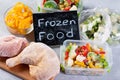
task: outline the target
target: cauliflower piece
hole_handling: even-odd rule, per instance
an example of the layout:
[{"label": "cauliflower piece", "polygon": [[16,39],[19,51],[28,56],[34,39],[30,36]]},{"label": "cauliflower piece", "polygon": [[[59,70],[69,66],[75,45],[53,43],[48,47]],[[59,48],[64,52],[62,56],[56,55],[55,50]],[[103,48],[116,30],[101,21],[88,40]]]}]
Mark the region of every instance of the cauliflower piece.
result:
[{"label": "cauliflower piece", "polygon": [[78,55],[76,58],[76,60],[81,62],[87,58],[82,55]]},{"label": "cauliflower piece", "polygon": [[105,31],[105,28],[101,26],[101,27],[98,28],[98,31],[101,32]]},{"label": "cauliflower piece", "polygon": [[70,9],[70,11],[75,10],[77,10],[77,8],[74,4]]},{"label": "cauliflower piece", "polygon": [[77,55],[75,51],[78,46],[77,45],[73,45],[71,48],[69,55],[69,56],[71,59],[75,58],[76,54]]},{"label": "cauliflower piece", "polygon": [[85,24],[81,25],[82,31],[82,32],[86,32],[87,30],[87,25],[83,25]]},{"label": "cauliflower piece", "polygon": [[93,49],[97,51],[101,50],[95,45],[93,45]]},{"label": "cauliflower piece", "polygon": [[68,59],[67,66],[70,67],[73,65],[73,60],[69,57]]},{"label": "cauliflower piece", "polygon": [[93,23],[89,23],[88,26],[88,30],[92,30],[92,28],[94,24]]}]

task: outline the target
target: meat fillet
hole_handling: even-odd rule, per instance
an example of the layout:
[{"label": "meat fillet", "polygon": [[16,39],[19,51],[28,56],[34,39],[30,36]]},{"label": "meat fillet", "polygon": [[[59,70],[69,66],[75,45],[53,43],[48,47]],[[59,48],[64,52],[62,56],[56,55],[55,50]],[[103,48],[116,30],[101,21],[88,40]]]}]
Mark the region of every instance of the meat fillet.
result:
[{"label": "meat fillet", "polygon": [[29,43],[31,44],[25,48],[19,55],[13,58],[8,59],[6,62],[6,63],[8,66],[9,67],[13,67],[19,64],[29,64],[30,74],[33,77],[37,80],[48,80],[52,79],[53,80],[55,76],[59,73],[60,69],[60,63],[56,53],[55,52],[55,51],[46,45],[42,43],[38,43],[32,42],[33,43]]},{"label": "meat fillet", "polygon": [[28,45],[28,41],[24,38],[16,37],[12,35],[8,36],[5,37],[1,38],[0,39],[0,57],[12,57],[17,55]]}]

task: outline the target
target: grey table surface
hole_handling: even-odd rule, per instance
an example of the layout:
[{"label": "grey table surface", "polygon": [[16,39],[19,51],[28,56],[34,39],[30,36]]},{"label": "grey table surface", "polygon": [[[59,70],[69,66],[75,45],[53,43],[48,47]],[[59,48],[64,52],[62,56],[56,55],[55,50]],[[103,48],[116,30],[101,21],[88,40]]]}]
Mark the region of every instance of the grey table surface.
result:
[{"label": "grey table surface", "polygon": [[[120,80],[120,51],[119,53],[120,49],[120,45],[119,45],[115,47],[110,47],[112,48],[113,58],[113,65],[110,73],[105,74],[104,76],[88,76],[72,75],[66,75],[62,73],[61,73],[57,76],[55,80]],[[100,7],[107,8],[105,7],[112,9],[120,11],[120,0],[83,0],[83,4],[85,8],[89,8]],[[7,35],[11,35],[10,34],[6,27],[5,26],[7,25],[5,25],[3,20],[4,18],[4,14],[7,6],[8,8],[11,4],[12,3],[16,1],[24,1],[22,0],[0,0],[0,37]],[[22,80],[22,79],[15,76],[1,69],[0,70],[0,80]],[[59,56],[59,48],[54,48],[55,50],[58,54]],[[31,34],[25,37],[30,38],[31,38]],[[35,1],[33,0],[26,0],[29,1]]]}]

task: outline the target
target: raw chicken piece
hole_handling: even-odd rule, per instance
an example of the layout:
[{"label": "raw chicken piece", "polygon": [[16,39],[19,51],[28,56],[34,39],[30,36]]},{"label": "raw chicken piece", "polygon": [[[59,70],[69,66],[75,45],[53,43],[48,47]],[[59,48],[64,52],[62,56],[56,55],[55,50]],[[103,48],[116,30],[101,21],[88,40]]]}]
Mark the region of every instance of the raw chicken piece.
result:
[{"label": "raw chicken piece", "polygon": [[13,67],[19,64],[29,64],[30,74],[33,77],[37,80],[48,80],[52,79],[53,80],[54,77],[59,73],[60,69],[60,63],[56,53],[55,52],[55,51],[46,45],[42,43],[37,43],[31,42],[33,43],[29,43],[31,44],[23,50],[19,55],[13,58],[8,59],[6,62],[6,63],[8,66],[9,67]]},{"label": "raw chicken piece", "polygon": [[11,57],[15,56],[21,52],[28,44],[28,41],[24,38],[14,37],[16,36],[11,35],[9,36],[7,36],[0,39],[0,57]]}]

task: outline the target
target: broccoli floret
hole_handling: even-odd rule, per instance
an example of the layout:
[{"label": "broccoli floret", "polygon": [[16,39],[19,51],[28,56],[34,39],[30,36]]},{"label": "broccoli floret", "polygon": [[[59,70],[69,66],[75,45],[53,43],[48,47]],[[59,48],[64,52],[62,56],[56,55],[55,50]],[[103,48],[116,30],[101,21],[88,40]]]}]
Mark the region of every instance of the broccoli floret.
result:
[{"label": "broccoli floret", "polygon": [[97,61],[99,57],[96,53],[92,52],[89,52],[88,55],[89,56],[91,57],[93,61]]}]

